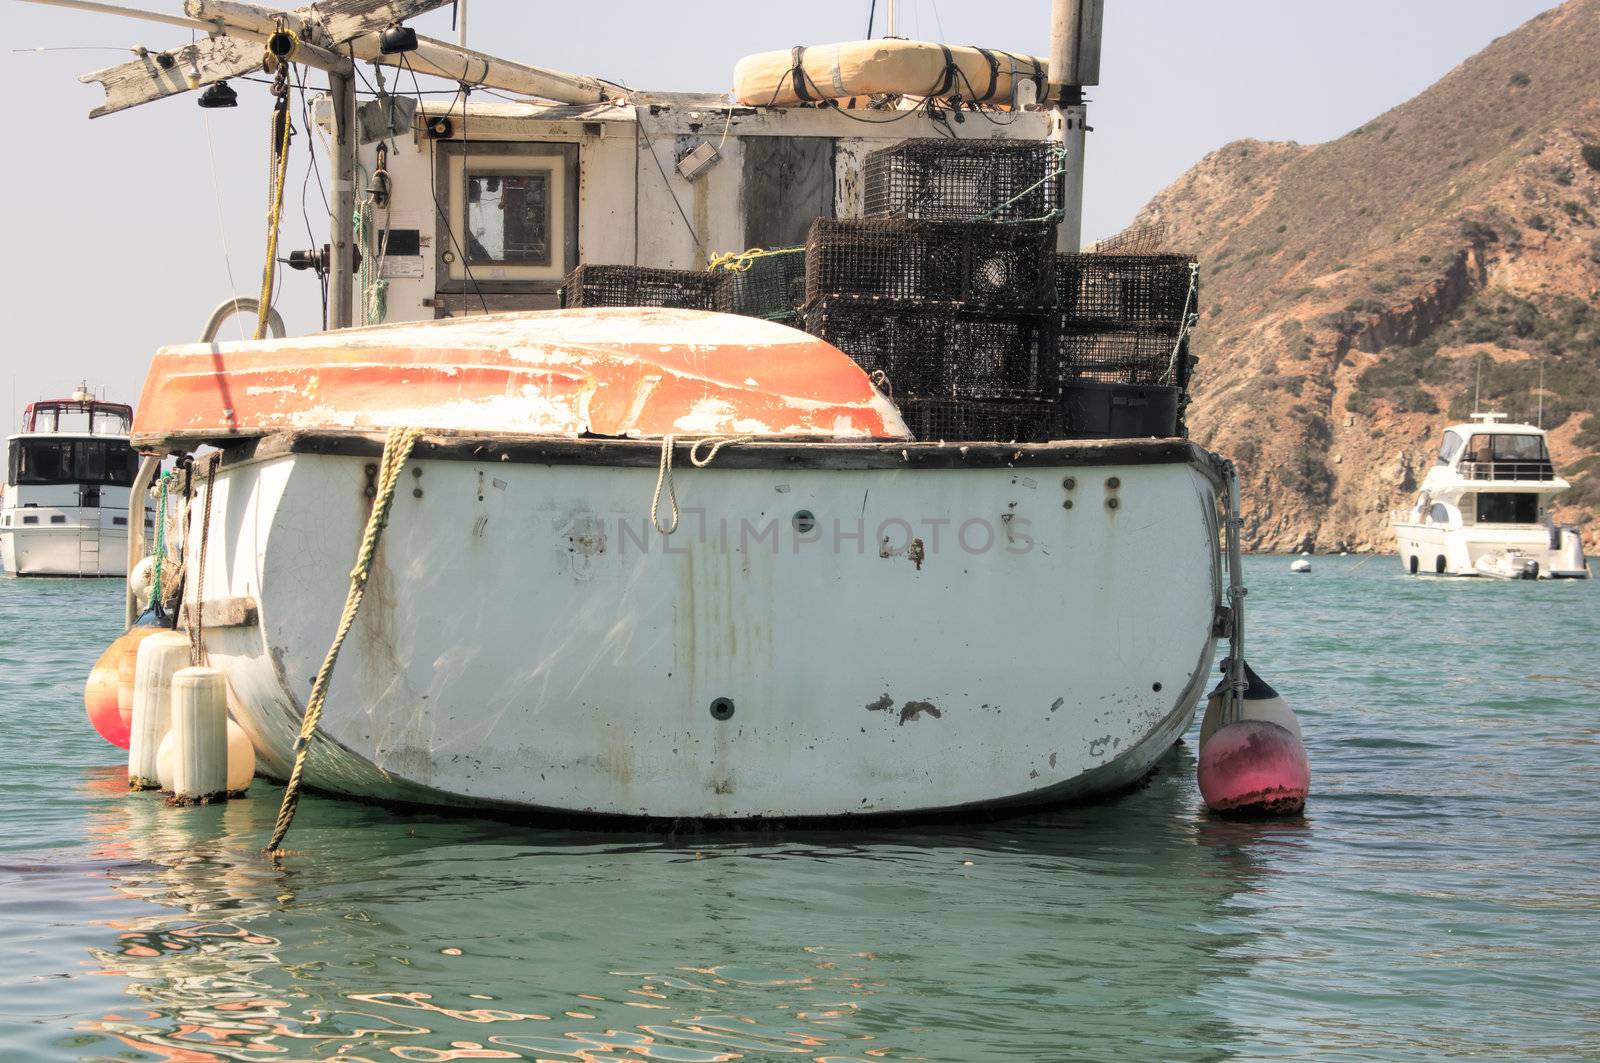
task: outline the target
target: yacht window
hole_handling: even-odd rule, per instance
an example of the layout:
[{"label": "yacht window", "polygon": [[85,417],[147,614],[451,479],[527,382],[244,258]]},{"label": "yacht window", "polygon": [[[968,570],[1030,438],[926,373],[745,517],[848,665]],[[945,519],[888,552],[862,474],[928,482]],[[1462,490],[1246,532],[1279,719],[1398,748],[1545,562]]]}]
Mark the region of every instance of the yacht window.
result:
[{"label": "yacht window", "polygon": [[37,525],[39,521],[38,515],[24,515],[21,522],[25,525]]},{"label": "yacht window", "polygon": [[1528,462],[1545,460],[1547,456],[1543,437],[1535,435],[1514,435],[1504,434],[1492,437],[1494,460],[1505,462]]},{"label": "yacht window", "polygon": [[1452,431],[1446,431],[1436,464],[1441,465],[1448,465],[1461,451],[1464,442],[1460,435]]},{"label": "yacht window", "polygon": [[472,264],[551,265],[550,171],[541,170],[533,173],[469,173],[466,180],[467,202],[467,257]]},{"label": "yacht window", "polygon": [[1469,457],[1471,461],[1479,463],[1490,463],[1493,459],[1492,435],[1478,434],[1471,437]]},{"label": "yacht window", "polygon": [[137,454],[127,443],[113,440],[22,440],[13,441],[10,453],[10,480],[14,484],[39,485],[82,483],[130,486],[137,471]]},{"label": "yacht window", "polygon": [[1477,495],[1477,522],[1492,524],[1536,524],[1538,517],[1538,495],[1531,493],[1513,493],[1485,492]]},{"label": "yacht window", "polygon": [[50,516],[50,524],[66,524],[66,516],[61,514],[54,514]]},{"label": "yacht window", "polygon": [[113,526],[126,526],[128,521],[126,517],[113,517]]},{"label": "yacht window", "polygon": [[1449,524],[1449,515],[1448,511],[1444,505],[1440,503],[1435,503],[1431,508],[1429,516],[1431,523]]}]

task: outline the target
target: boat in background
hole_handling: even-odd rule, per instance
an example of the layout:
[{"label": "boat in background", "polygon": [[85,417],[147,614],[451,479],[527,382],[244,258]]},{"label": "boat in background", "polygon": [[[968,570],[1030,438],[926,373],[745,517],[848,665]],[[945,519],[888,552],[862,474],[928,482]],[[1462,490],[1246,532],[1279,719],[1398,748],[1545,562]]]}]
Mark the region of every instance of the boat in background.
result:
[{"label": "boat in background", "polygon": [[1554,500],[1571,486],[1557,474],[1549,455],[1545,431],[1532,425],[1505,423],[1504,413],[1473,413],[1472,422],[1447,428],[1434,467],[1429,471],[1410,510],[1391,513],[1391,523],[1406,572],[1508,579],[1582,579],[1590,577],[1578,527],[1557,526],[1551,513]]},{"label": "boat in background", "polygon": [[115,577],[127,574],[130,489],[140,461],[128,438],[134,411],[126,404],[100,401],[83,385],[68,399],[37,401],[24,409],[22,431],[7,438],[7,473],[0,495],[0,568],[13,576]]}]

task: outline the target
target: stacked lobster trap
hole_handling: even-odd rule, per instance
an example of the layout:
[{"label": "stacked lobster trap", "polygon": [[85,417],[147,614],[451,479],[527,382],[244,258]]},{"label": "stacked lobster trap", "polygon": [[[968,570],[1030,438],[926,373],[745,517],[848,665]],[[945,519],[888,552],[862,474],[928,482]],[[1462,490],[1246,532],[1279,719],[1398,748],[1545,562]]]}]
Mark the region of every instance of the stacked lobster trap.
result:
[{"label": "stacked lobster trap", "polygon": [[917,439],[1036,442],[1072,438],[1125,438],[1182,434],[1182,409],[1193,364],[1185,338],[1197,305],[1196,266],[1189,256],[1165,254],[1057,254],[1056,229],[1064,203],[1064,173],[1057,146],[1035,142],[912,140],[868,155],[864,175],[864,218],[817,218],[804,246],[720,256],[706,272],[619,266],[581,266],[567,278],[562,306],[658,306],[716,310],[799,326],[848,354],[894,400]]},{"label": "stacked lobster trap", "polygon": [[889,392],[917,439],[979,439],[1030,442],[1062,438],[1061,369],[1055,351],[1055,240],[1064,184],[1053,146],[1032,142],[913,140],[868,155],[864,175],[864,219],[817,219],[807,240],[805,327],[851,356]]}]

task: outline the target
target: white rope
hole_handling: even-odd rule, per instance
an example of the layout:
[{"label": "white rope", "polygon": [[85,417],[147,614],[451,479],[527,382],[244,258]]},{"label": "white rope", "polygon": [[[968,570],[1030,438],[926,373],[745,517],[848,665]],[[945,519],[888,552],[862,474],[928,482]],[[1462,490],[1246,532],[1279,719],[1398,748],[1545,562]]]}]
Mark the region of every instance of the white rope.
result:
[{"label": "white rope", "polygon": [[1159,383],[1166,384],[1173,380],[1177,370],[1178,360],[1184,341],[1198,314],[1195,308],[1198,281],[1199,265],[1197,261],[1191,261],[1189,265],[1190,272],[1189,285],[1182,314],[1180,320],[1180,326],[1169,361],[1169,366]]},{"label": "white rope", "polygon": [[[652,525],[663,535],[672,535],[679,525],[680,511],[676,496],[672,469],[675,444],[675,435],[663,435],[657,478],[650,511]],[[704,468],[710,465],[722,448],[728,445],[753,441],[756,437],[752,435],[725,437],[704,437],[693,442],[690,447],[689,456],[692,465],[697,468]],[[660,503],[664,491],[670,503],[671,522],[664,526],[660,519]],[[710,449],[702,456],[700,450],[708,444]]]}]

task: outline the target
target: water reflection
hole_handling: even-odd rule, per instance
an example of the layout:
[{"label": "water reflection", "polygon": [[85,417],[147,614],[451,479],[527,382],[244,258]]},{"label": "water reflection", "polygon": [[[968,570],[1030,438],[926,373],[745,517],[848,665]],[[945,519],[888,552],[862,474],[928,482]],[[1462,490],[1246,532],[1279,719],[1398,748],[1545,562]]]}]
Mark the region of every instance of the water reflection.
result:
[{"label": "water reflection", "polygon": [[685,839],[567,834],[483,821],[409,815],[309,798],[296,825],[297,854],[276,864],[261,854],[280,791],[257,783],[254,799],[206,809],[170,810],[148,794],[104,800],[88,822],[93,854],[121,897],[138,902],[143,914],[110,926],[90,952],[98,972],[125,980],[130,1004],[86,1020],[74,1045],[89,1058],[186,1060],[659,1060],[689,1063],[791,1058],[823,1061],[1104,1058],[1135,1053],[1187,1060],[1227,1059],[1237,1032],[1216,1008],[1215,981],[1239,975],[1252,929],[1228,924],[1229,908],[1271,874],[1271,850],[1305,828],[1221,823],[1196,814],[1189,753],[1177,749],[1151,787],[1117,802],[979,828],[884,832],[708,835]]}]

